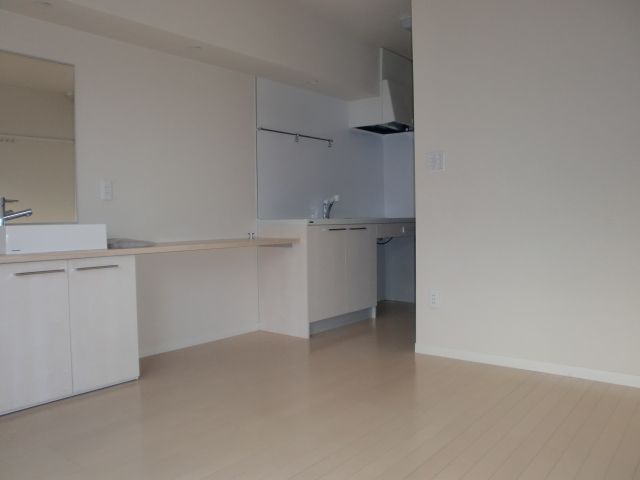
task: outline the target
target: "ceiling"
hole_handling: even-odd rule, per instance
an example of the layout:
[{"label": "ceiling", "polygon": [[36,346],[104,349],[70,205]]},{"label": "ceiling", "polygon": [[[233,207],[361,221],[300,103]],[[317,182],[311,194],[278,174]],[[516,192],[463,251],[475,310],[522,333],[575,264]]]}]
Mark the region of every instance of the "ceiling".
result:
[{"label": "ceiling", "polygon": [[411,33],[401,27],[401,19],[411,15],[411,0],[293,0],[316,14],[323,16],[327,21],[339,25],[360,39],[376,47],[383,47],[407,57],[412,58],[412,44]]},{"label": "ceiling", "polygon": [[0,83],[8,85],[25,87],[49,92],[67,94],[74,91],[74,67],[70,65],[35,58],[11,53],[0,51]]},{"label": "ceiling", "polygon": [[75,0],[0,0],[0,8],[16,13],[129,43],[267,78],[348,100],[370,97],[377,93],[379,86],[377,78],[378,48],[383,47],[407,57],[412,57],[411,33],[401,27],[401,20],[411,14],[411,0],[180,0]]}]

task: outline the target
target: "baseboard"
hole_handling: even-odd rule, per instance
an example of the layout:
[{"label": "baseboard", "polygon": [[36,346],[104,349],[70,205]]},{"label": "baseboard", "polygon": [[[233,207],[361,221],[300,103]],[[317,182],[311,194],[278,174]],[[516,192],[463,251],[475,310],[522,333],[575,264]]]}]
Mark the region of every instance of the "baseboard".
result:
[{"label": "baseboard", "polygon": [[381,298],[377,301],[380,302],[378,303],[383,302],[402,303],[415,305],[416,303],[415,298],[411,299],[401,298],[402,299],[386,298]]},{"label": "baseboard", "polygon": [[372,319],[372,309],[370,308],[365,309],[334,317],[317,321],[310,323],[310,334],[313,335],[321,333],[330,330],[343,327],[365,320]]},{"label": "baseboard", "polygon": [[225,331],[217,332],[213,335],[188,338],[184,338],[151,346],[141,347],[139,355],[140,358],[190,347],[223,339],[235,336],[258,331],[259,329],[257,324],[253,326],[249,325],[241,328],[231,329]]},{"label": "baseboard", "polygon": [[523,359],[485,354],[474,352],[455,350],[426,345],[415,344],[415,353],[436,356],[506,367],[565,376],[632,387],[640,388],[640,376],[613,372],[590,369]]}]

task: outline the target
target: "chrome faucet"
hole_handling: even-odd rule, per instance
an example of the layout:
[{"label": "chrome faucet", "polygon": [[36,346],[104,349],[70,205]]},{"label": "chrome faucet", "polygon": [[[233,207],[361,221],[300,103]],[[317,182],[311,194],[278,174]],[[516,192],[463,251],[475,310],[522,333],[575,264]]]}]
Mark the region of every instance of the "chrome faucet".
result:
[{"label": "chrome faucet", "polygon": [[16,212],[9,210],[5,209],[7,203],[14,203],[19,201],[17,200],[11,200],[4,197],[0,197],[0,209],[1,213],[0,218],[0,226],[5,225],[7,221],[23,217],[31,216],[33,212],[32,209],[28,209]]},{"label": "chrome faucet", "polygon": [[331,211],[335,203],[339,201],[340,200],[340,196],[336,194],[331,197],[324,200],[323,201],[323,218],[325,219],[329,219],[331,214]]}]

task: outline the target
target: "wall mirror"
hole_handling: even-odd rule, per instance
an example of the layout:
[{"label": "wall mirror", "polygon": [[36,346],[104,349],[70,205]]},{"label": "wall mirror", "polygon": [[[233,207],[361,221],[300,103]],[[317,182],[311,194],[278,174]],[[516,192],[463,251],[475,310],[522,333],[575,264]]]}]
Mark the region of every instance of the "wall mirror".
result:
[{"label": "wall mirror", "polygon": [[20,201],[7,206],[14,210],[33,209],[33,216],[15,220],[10,223],[64,223],[77,221],[76,207],[74,99],[74,66],[7,52],[0,51],[0,196]]}]

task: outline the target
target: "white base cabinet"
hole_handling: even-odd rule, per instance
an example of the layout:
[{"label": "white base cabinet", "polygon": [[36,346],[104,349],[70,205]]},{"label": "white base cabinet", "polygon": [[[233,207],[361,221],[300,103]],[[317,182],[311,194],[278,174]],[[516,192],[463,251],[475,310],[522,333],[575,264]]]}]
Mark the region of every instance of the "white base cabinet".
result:
[{"label": "white base cabinet", "polygon": [[66,261],[5,265],[0,267],[0,414],[72,395],[72,387],[68,292]]},{"label": "white base cabinet", "polygon": [[73,260],[69,261],[69,292],[71,345],[73,372],[73,393],[77,394],[139,377],[135,260],[134,257],[105,257],[107,258]]},{"label": "white base cabinet", "polygon": [[309,323],[373,307],[377,304],[377,252],[375,227],[368,225],[320,225],[308,227],[308,279]]},{"label": "white base cabinet", "polygon": [[0,265],[0,394],[0,415],[76,394],[137,378],[139,374],[138,360],[135,258],[126,256],[79,260],[23,263]]},{"label": "white base cabinet", "polygon": [[[377,238],[415,235],[415,223],[413,218],[368,218],[364,219],[316,219],[258,220],[259,236],[267,238],[296,237],[301,241],[285,249],[277,247],[261,247],[258,252],[258,273],[260,320],[262,330],[309,339],[311,329],[310,324],[317,321],[371,309],[371,313],[374,317],[377,303]],[[350,318],[363,316],[358,314]]]},{"label": "white base cabinet", "polygon": [[367,225],[368,226],[357,225],[349,228],[347,238],[346,261],[346,280],[348,300],[347,313],[377,306],[377,242],[375,230],[375,226]]},{"label": "white base cabinet", "polygon": [[310,322],[339,315],[346,312],[348,303],[346,267],[347,238],[348,232],[346,227],[308,227],[308,286],[309,318]]}]

